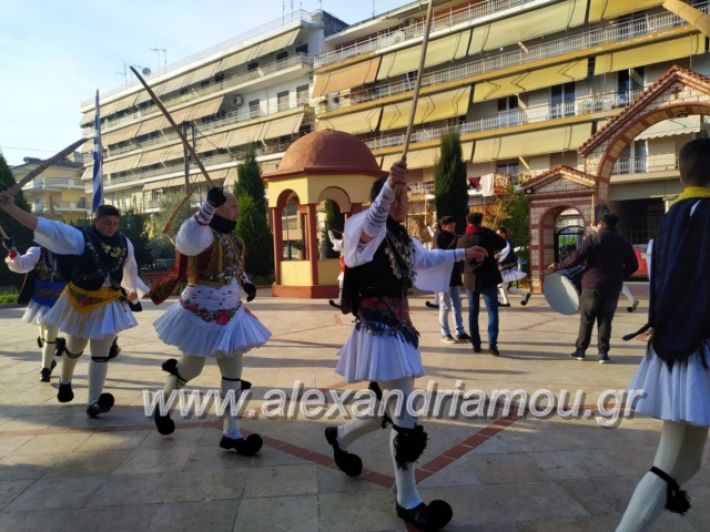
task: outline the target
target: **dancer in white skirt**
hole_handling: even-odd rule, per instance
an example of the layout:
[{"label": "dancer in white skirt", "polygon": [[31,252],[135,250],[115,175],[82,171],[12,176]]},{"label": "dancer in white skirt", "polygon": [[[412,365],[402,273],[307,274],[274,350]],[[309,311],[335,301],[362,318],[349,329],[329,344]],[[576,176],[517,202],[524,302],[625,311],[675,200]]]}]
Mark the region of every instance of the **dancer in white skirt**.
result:
[{"label": "dancer in white skirt", "polygon": [[32,324],[39,327],[38,345],[42,352],[40,375],[40,382],[50,382],[51,373],[57,364],[53,357],[61,357],[65,346],[65,338],[58,338],[58,326],[46,323],[45,317],[57,300],[66,284],[61,274],[57,257],[45,248],[35,246],[29,247],[24,255],[20,255],[11,243],[6,246],[10,250],[5,260],[9,269],[16,273],[25,274],[25,278],[19,298],[18,303],[28,305],[22,319],[25,323]]},{"label": "dancer in white skirt", "polygon": [[[392,423],[390,450],[396,477],[396,511],[399,517],[422,530],[439,530],[452,518],[452,510],[446,502],[438,500],[425,505],[416,489],[415,464],[426,446],[427,435],[411,413],[405,410],[406,399],[413,391],[415,378],[425,375],[418,346],[418,333],[409,319],[407,289],[413,285],[422,290],[441,292],[448,289],[453,263],[464,258],[482,260],[487,252],[481,248],[427,251],[418,240],[410,237],[402,224],[407,211],[406,180],[406,164],[401,161],[392,166],[389,178],[382,177],[374,183],[371,193],[372,203],[367,210],[348,219],[345,225],[345,251],[346,269],[343,293],[343,312],[351,311],[357,319],[354,329],[344,346],[338,352],[340,358],[336,370],[348,383],[370,381],[370,385],[378,394],[382,389],[402,394],[404,400],[397,409],[390,401],[387,405],[387,421]],[[374,418],[354,419],[338,427],[328,427],[325,432],[326,441],[332,446],[336,465],[349,476],[358,476],[362,470],[362,461],[358,456],[347,451],[348,446],[356,439],[383,426],[383,420]]]},{"label": "dancer in white skirt", "polygon": [[665,507],[672,512],[685,513],[690,506],[686,493],[679,489],[699,471],[710,424],[710,302],[710,176],[710,138],[692,140],[682,148],[679,155],[680,177],[684,190],[665,216],[653,241],[650,265],[650,295],[648,323],[636,335],[650,329],[651,335],[647,351],[629,388],[646,392],[636,405],[636,412],[663,420],[661,438],[651,469],[639,482],[617,529],[622,532],[647,530]]},{"label": "dancer in white skirt", "polygon": [[129,239],[118,233],[119,212],[114,206],[102,205],[97,209],[92,225],[84,230],[60,222],[34,216],[14,205],[12,196],[4,191],[0,196],[0,205],[10,216],[34,231],[34,241],[61,257],[59,261],[66,261],[69,282],[57,301],[44,318],[46,323],[54,325],[68,335],[62,361],[62,371],[57,397],[59,402],[70,402],[74,397],[71,382],[77,362],[86,346],[90,345],[91,359],[89,367],[89,389],[87,413],[92,418],[110,410],[114,403],[113,394],[103,392],[109,360],[117,355],[115,340],[117,332],[138,325],[128,304],[142,297],[149,289],[139,278],[132,244]]},{"label": "dancer in white skirt", "polygon": [[497,258],[502,279],[502,283],[498,285],[498,293],[499,305],[509,308],[510,304],[507,294],[509,292],[519,295],[521,298],[521,306],[527,305],[531,296],[530,292],[525,291],[516,287],[511,287],[510,285],[525,278],[526,274],[518,268],[518,258],[515,252],[513,244],[505,227],[500,227],[497,232],[506,242],[506,247],[498,254]]},{"label": "dancer in white skirt", "polygon": [[[264,345],[272,333],[240,302],[243,288],[249,302],[256,296],[256,289],[243,270],[243,242],[234,233],[238,213],[237,198],[230,192],[225,192],[220,188],[211,188],[205,201],[194,216],[183,223],[176,237],[176,249],[187,283],[178,303],[173,304],[154,324],[161,341],[179,348],[182,354],[181,360],[170,359],[163,364],[163,370],[169,373],[164,389],[165,398],[169,400],[172,392],[185,386],[187,382],[200,374],[207,358],[216,358],[222,377],[221,389],[223,397],[233,393],[237,402],[242,391],[251,387],[250,383],[242,378],[243,355],[252,348]],[[262,440],[257,434],[242,437],[238,416],[227,408],[224,413],[223,434],[219,446],[246,456],[254,455],[262,447]],[[169,415],[156,410],[154,416],[156,427],[161,434],[167,435],[174,431],[176,425]]]}]

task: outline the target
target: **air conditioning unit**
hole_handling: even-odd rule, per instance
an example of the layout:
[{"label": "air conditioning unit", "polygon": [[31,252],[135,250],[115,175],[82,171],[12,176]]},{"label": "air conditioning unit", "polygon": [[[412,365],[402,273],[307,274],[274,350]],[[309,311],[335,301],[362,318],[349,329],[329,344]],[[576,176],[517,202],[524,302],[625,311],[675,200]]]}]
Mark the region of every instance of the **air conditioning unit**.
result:
[{"label": "air conditioning unit", "polygon": [[233,103],[236,107],[240,107],[243,106],[244,102],[244,99],[242,95],[236,94],[238,95],[234,95],[233,99]]}]

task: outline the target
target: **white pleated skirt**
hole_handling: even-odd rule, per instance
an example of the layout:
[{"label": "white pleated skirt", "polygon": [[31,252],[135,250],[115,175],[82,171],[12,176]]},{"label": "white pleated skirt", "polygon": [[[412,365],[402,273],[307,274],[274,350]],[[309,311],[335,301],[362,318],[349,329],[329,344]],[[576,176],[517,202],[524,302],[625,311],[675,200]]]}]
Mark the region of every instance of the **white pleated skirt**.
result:
[{"label": "white pleated skirt", "polygon": [[21,319],[26,323],[39,326],[45,323],[47,315],[52,308],[52,307],[40,304],[31,299]]},{"label": "white pleated skirt", "polygon": [[86,313],[79,313],[70,304],[66,295],[61,295],[55,304],[44,318],[46,324],[55,325],[63,332],[69,335],[78,336],[90,339],[96,339],[118,334],[122,330],[134,327],[137,323],[128,305],[115,300],[108,304]]},{"label": "white pleated skirt", "polygon": [[183,308],[180,303],[175,303],[168,308],[163,315],[154,322],[155,329],[160,339],[167,344],[175,346],[187,355],[206,357],[227,357],[264,345],[269,339],[272,334],[243,304],[226,324],[205,321],[194,313]]},{"label": "white pleated skirt", "polygon": [[407,342],[399,335],[377,335],[361,327],[354,328],[344,346],[338,350],[339,361],[336,367],[336,372],[342,376],[347,383],[363,381],[387,381],[407,377],[420,377],[425,375],[419,349]]},{"label": "white pleated skirt", "polygon": [[689,357],[686,361],[674,363],[671,370],[667,365],[655,352],[651,346],[643,359],[630,385],[630,390],[642,390],[647,394],[636,402],[636,413],[668,421],[683,422],[701,426],[710,426],[710,369],[703,366],[703,357],[710,366],[710,341],[706,341],[700,349]]},{"label": "white pleated skirt", "polygon": [[527,275],[522,271],[517,268],[508,268],[510,269],[501,270],[501,274],[503,282],[510,283],[518,281],[524,279]]}]

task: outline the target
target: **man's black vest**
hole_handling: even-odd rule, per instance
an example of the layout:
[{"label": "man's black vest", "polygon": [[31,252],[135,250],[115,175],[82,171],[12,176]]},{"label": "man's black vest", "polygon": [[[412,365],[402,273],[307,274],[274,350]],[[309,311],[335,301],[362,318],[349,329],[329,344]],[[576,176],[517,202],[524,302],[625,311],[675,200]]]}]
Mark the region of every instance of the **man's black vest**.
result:
[{"label": "man's black vest", "polygon": [[120,289],[125,261],[127,260],[128,248],[126,238],[119,233],[109,238],[101,236],[94,228],[81,229],[85,240],[84,252],[78,256],[65,256],[70,258],[70,279],[73,284],[85,290],[97,290],[102,287],[107,276],[110,278],[110,287],[116,289]]}]

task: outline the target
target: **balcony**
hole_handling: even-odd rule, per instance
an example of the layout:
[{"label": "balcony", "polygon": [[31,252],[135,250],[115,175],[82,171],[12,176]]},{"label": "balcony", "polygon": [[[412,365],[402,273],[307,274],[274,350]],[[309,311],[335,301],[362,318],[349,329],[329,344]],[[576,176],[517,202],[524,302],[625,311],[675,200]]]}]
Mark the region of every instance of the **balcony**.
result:
[{"label": "balcony", "polygon": [[[199,52],[185,57],[178,61],[153,71],[153,78],[187,65],[201,61],[217,54],[222,53],[229,48],[235,48],[240,45],[246,46],[257,37],[262,37],[266,34],[283,27],[297,23],[304,24],[312,24],[318,22],[310,13],[299,9],[289,13],[285,12],[283,16],[252,29],[244,32]],[[101,99],[105,99],[113,95],[138,87],[140,82],[136,81],[100,93]],[[86,110],[94,105],[94,97],[81,102],[81,109]]]},{"label": "balcony", "polygon": [[[476,75],[555,56],[570,52],[593,48],[598,46],[677,27],[688,23],[672,13],[659,13],[640,20],[628,21],[611,25],[607,23],[577,34],[571,34],[562,38],[528,46],[526,51],[519,49],[490,54],[486,57],[468,61],[459,65],[438,70],[424,74],[421,81],[423,87],[464,79]],[[403,81],[380,83],[372,86],[351,91],[350,99],[342,98],[335,100],[329,99],[327,105],[328,112],[344,106],[370,101],[414,90],[414,80]],[[694,7],[705,13],[710,13],[710,2],[705,2]]]},{"label": "balcony", "polygon": [[[412,143],[438,140],[447,133],[451,131],[456,131],[461,135],[483,131],[517,126],[527,124],[546,121],[569,116],[578,116],[600,112],[609,112],[626,106],[628,102],[632,100],[642,92],[640,90],[626,93],[612,92],[580,97],[571,102],[567,102],[563,104],[547,104],[536,106],[532,106],[525,110],[519,109],[499,113],[494,116],[477,119],[465,122],[453,127],[449,126],[421,128],[414,131],[412,137]],[[405,133],[399,133],[391,135],[384,135],[366,142],[372,150],[376,150],[403,145]]]},{"label": "balcony", "polygon": [[[111,176],[110,182],[106,183],[104,187],[110,187],[115,185],[130,183],[135,183],[136,186],[141,185],[143,180],[150,177],[163,176],[166,178],[183,175],[184,171],[184,165],[181,159],[179,162],[162,166],[152,170],[143,170],[139,169],[119,174],[115,177]],[[201,157],[202,164],[206,167],[233,162],[243,159],[247,153],[247,146],[239,150],[232,150],[228,153],[219,153],[209,157]],[[284,152],[290,144],[289,142],[256,146],[256,157]],[[191,165],[191,173],[197,171],[196,165]],[[191,180],[195,179],[191,174]]]},{"label": "balcony", "polygon": [[[281,61],[277,61],[260,66],[256,69],[227,76],[220,83],[213,83],[206,87],[198,89],[192,88],[185,94],[181,94],[160,100],[168,106],[173,106],[218,92],[234,89],[256,79],[297,66],[310,66],[307,54],[299,53]],[[107,133],[109,128],[116,128],[140,120],[148,119],[160,115],[155,106],[150,104],[146,109],[114,119],[108,119],[102,123],[102,132]],[[94,137],[94,128],[90,126],[82,129],[84,137]]]},{"label": "balcony", "polygon": [[[388,30],[375,36],[348,44],[335,50],[322,53],[316,56],[315,65],[317,67],[340,61],[353,56],[377,50],[422,36],[425,28],[425,21],[423,20],[407,27]],[[451,11],[447,13],[433,18],[432,22],[431,33],[474,20],[481,17],[497,12],[531,3],[534,0],[491,0],[475,5]]]},{"label": "balcony", "polygon": [[622,157],[617,160],[612,171],[612,175],[621,175],[649,173],[672,172],[678,170],[678,158],[676,154],[662,154],[636,158]]},{"label": "balcony", "polygon": [[72,189],[82,190],[85,188],[79,183],[80,179],[78,178],[64,177],[66,178],[53,178],[49,179],[43,178],[36,178],[22,187],[22,191],[33,192],[39,192],[43,190],[51,190]]},{"label": "balcony", "polygon": [[[90,206],[85,202],[52,202],[52,207],[55,212],[80,212],[90,214],[91,210]],[[41,201],[37,201],[32,204],[31,208],[33,213],[46,213],[50,211],[49,204],[45,204]]]},{"label": "balcony", "polygon": [[[287,102],[283,101],[278,111],[276,109],[265,112],[259,108],[255,110],[245,106],[242,109],[228,113],[223,116],[217,116],[206,119],[196,124],[198,131],[196,134],[197,138],[211,134],[216,129],[226,126],[266,116],[273,113],[291,110],[301,107],[305,107],[301,102],[302,100],[295,94],[291,94]],[[170,132],[166,134],[163,132],[160,136],[139,142],[133,139],[129,145],[108,150],[108,157],[112,157],[139,149],[145,150],[158,145],[179,142],[179,137],[169,125],[164,131]]]}]

